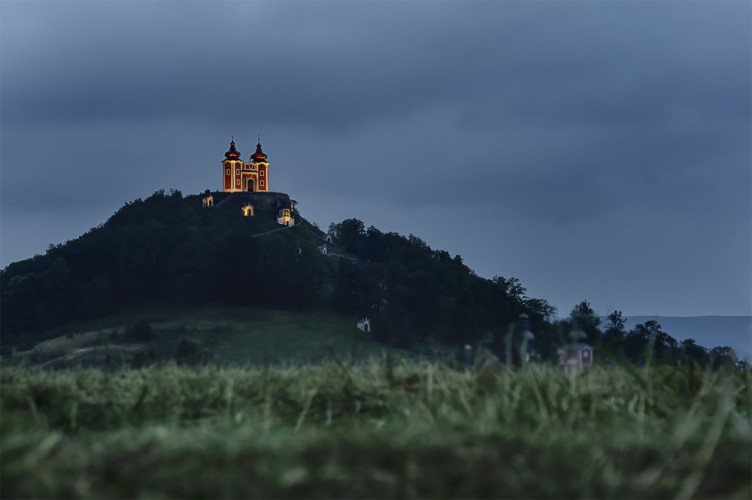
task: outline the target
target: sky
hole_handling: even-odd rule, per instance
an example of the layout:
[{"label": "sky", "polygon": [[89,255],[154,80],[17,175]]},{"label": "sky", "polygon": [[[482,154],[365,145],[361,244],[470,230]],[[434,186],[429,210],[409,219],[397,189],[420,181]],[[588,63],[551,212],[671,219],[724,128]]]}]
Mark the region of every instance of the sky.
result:
[{"label": "sky", "polygon": [[618,309],[629,315],[752,315],[752,3],[745,1],[466,1],[186,1],[0,1],[0,266],[46,252],[47,245],[70,241],[103,222],[126,202],[172,187],[188,194],[221,189],[221,161],[233,134],[245,161],[254,152],[258,133],[270,161],[270,190],[290,193],[306,218],[323,228],[353,216],[382,230],[417,235],[432,247],[458,254],[477,275],[519,277],[530,296],[547,299],[564,316],[583,299],[602,315]]}]

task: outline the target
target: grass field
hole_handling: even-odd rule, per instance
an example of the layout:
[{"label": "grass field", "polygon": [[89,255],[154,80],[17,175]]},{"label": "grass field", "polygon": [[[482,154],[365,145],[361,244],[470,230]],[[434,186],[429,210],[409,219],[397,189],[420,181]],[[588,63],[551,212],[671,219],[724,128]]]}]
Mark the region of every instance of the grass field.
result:
[{"label": "grass field", "polygon": [[[2,360],[7,364],[43,366],[47,368],[112,367],[129,367],[140,353],[149,354],[156,363],[174,361],[179,342],[186,340],[198,346],[205,361],[221,366],[233,366],[290,363],[319,363],[336,358],[363,360],[391,350],[381,344],[370,341],[355,326],[358,318],[329,312],[315,311],[288,311],[219,306],[190,309],[160,306],[149,308],[140,308],[116,314],[97,320],[76,323],[37,335],[28,349],[17,348],[13,355]],[[139,321],[148,322],[155,337],[142,342],[125,339],[125,332]]]},{"label": "grass field", "polygon": [[122,371],[74,370],[54,372],[7,367],[0,370],[0,497],[5,498],[124,498],[332,497],[407,498],[549,497],[751,498],[751,374],[732,372],[709,373],[679,368],[598,368],[583,374],[566,374],[549,367],[530,366],[516,372],[498,367],[459,371],[437,363],[414,364],[386,356],[366,364],[331,363],[316,366],[221,369],[164,367]]}]

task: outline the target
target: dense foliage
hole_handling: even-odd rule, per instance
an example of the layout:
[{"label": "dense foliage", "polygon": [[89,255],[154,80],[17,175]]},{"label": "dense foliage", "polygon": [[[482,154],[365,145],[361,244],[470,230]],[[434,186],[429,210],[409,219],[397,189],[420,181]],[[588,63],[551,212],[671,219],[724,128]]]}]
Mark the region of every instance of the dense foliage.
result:
[{"label": "dense foliage", "polygon": [[[406,349],[430,341],[460,349],[466,345],[486,347],[501,358],[519,362],[519,346],[523,327],[518,320],[524,312],[535,337],[530,346],[539,360],[554,360],[557,347],[570,341],[571,331],[581,331],[603,358],[642,364],[652,359],[665,362],[691,362],[704,366],[736,363],[734,352],[726,347],[710,351],[689,340],[680,344],[653,322],[637,325],[627,333],[621,313],[614,310],[605,327],[586,301],[576,306],[566,320],[550,322],[557,311],[543,299],[528,297],[519,279],[497,276],[489,280],[478,276],[457,256],[431,248],[418,237],[382,232],[353,218],[330,226],[328,236],[302,219],[295,227],[280,229],[273,212],[258,210],[255,217],[244,218],[234,210],[201,207],[200,196],[183,196],[179,191],[160,191],[146,199],[128,203],[101,226],[70,242],[50,247],[45,254],[9,265],[0,273],[2,333],[5,343],[73,321],[105,315],[129,306],[157,303],[187,305],[210,303],[294,310],[327,309],[371,319],[374,338]],[[320,251],[326,236],[330,240],[328,256]]]},{"label": "dense foliage", "polygon": [[146,199],[126,204],[103,225],[93,229],[80,238],[49,248],[46,254],[11,264],[2,271],[2,335],[24,334],[60,325],[70,321],[104,315],[129,305],[155,303],[194,304],[211,302],[233,304],[301,308],[319,305],[327,299],[325,281],[331,281],[332,267],[316,248],[319,231],[307,224],[257,238],[253,237],[279,228],[275,221],[275,214],[257,211],[257,217],[245,218],[233,210],[203,209],[198,196],[183,197],[178,191],[167,193],[160,191]]},{"label": "dense foliage", "polygon": [[[482,334],[503,332],[527,307],[524,297],[514,295],[503,278],[486,281],[470,271],[459,256],[451,257],[445,251],[434,251],[418,238],[382,233],[372,227],[366,231],[360,221],[348,220],[332,227],[333,247],[339,254],[324,256],[317,248],[324,243],[324,234],[307,223],[265,235],[278,227],[272,214],[257,213],[255,218],[242,218],[237,213],[219,209],[202,209],[198,197],[160,191],[146,199],[127,204],[103,225],[72,241],[50,248],[45,255],[12,264],[2,271],[2,335],[21,335],[54,327],[71,321],[110,313],[127,305],[155,303],[195,304],[208,302],[293,309],[321,307],[374,318],[378,338],[406,346],[418,339],[457,343],[477,340]],[[538,321],[544,317],[535,311],[530,311]]]},{"label": "dense foliage", "polygon": [[222,370],[168,367],[116,372],[85,370],[49,372],[5,368],[0,371],[0,495],[4,498],[647,498],[749,498],[752,493],[750,408],[752,381],[748,372],[647,365],[637,370],[613,367],[568,374],[551,368],[532,365],[515,371],[497,367],[461,372],[437,363],[413,364],[386,357],[370,364]]},{"label": "dense foliage", "polygon": [[626,319],[618,309],[607,316],[605,325],[586,300],[575,306],[567,319],[555,322],[534,344],[544,349],[551,345],[551,338],[559,338],[560,345],[573,332],[581,332],[584,340],[595,346],[602,362],[611,363],[629,363],[639,365],[654,362],[665,364],[697,365],[702,368],[709,367],[716,370],[725,367],[735,367],[742,370],[748,369],[748,363],[740,359],[731,347],[719,346],[709,349],[699,345],[692,338],[680,342],[663,330],[661,324],[654,320],[636,324],[630,331],[626,329]]}]

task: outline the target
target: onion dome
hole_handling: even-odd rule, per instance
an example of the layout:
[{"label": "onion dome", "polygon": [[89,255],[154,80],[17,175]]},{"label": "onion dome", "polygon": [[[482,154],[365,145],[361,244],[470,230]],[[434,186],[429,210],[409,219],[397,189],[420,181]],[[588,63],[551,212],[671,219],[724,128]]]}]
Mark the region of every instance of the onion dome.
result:
[{"label": "onion dome", "polygon": [[267,160],[267,156],[262,150],[262,148],[260,142],[259,142],[256,147],[256,152],[251,156],[251,160],[254,162],[266,162]]},{"label": "onion dome", "polygon": [[230,146],[229,150],[224,154],[227,159],[236,160],[240,159],[241,153],[236,149],[234,140],[230,141]]}]

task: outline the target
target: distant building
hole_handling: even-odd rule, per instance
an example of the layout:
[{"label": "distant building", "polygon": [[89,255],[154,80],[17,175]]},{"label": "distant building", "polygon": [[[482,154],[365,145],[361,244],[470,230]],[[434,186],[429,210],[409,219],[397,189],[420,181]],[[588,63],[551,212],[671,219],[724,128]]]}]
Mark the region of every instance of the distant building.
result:
[{"label": "distant building", "polygon": [[572,340],[571,344],[561,347],[557,351],[559,365],[567,370],[574,369],[578,369],[590,367],[593,363],[594,359],[594,348],[590,345],[583,342],[586,336],[582,331],[575,329],[569,334]]},{"label": "distant building", "polygon": [[370,318],[366,317],[362,319],[356,324],[357,328],[365,333],[370,333],[371,331]]},{"label": "distant building", "polygon": [[593,363],[593,358],[594,350],[592,346],[585,344],[576,344],[562,347],[557,350],[559,365],[567,369],[576,368],[583,368],[591,366]]},{"label": "distant building", "polygon": [[281,207],[278,209],[277,222],[282,225],[289,226],[294,226],[295,222],[294,213],[294,206],[292,203],[286,207]]},{"label": "distant building", "polygon": [[214,206],[214,198],[212,194],[211,194],[209,190],[207,190],[204,197],[202,199],[202,206],[205,207],[209,208]]},{"label": "distant building", "polygon": [[523,313],[519,316],[519,323],[522,331],[521,335],[520,350],[520,360],[527,364],[531,359],[535,353],[530,348],[530,342],[534,340],[535,338],[529,327],[529,318],[527,314]]},{"label": "distant building", "polygon": [[234,140],[231,140],[229,149],[225,154],[225,158],[222,162],[223,192],[269,192],[269,164],[267,155],[262,150],[260,139],[257,144],[255,153],[250,158],[250,162],[244,162],[241,158],[241,153],[237,150]]}]

